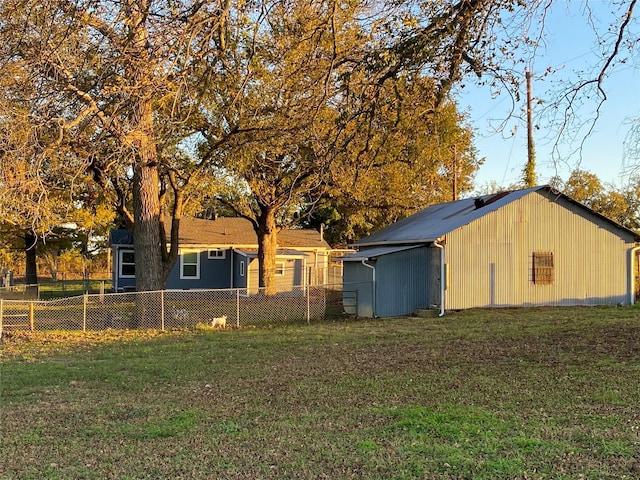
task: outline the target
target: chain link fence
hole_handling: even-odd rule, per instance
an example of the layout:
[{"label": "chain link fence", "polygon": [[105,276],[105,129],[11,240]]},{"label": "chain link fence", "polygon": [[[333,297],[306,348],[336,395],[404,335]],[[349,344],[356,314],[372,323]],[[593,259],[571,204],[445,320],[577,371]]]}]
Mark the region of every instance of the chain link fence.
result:
[{"label": "chain link fence", "polygon": [[76,296],[86,293],[92,294],[108,292],[111,287],[111,280],[93,279],[88,278],[80,280],[48,281],[40,281],[40,283],[32,285],[21,284],[17,284],[0,288],[0,299],[23,299],[46,300]]},{"label": "chain link fence", "polygon": [[290,322],[306,322],[337,318],[352,312],[345,312],[341,285],[297,287],[290,291],[267,295],[262,288],[257,294],[248,295],[247,289],[199,290],[170,290],[151,292],[114,293],[91,294],[47,301],[20,299],[0,299],[0,332],[14,330],[78,330],[82,331],[112,329],[178,329],[202,326],[212,327],[223,319],[227,327],[265,326]]},{"label": "chain link fence", "polygon": [[38,285],[31,285],[19,284],[4,287],[0,287],[0,299],[13,300],[35,300],[39,299],[39,289]]}]

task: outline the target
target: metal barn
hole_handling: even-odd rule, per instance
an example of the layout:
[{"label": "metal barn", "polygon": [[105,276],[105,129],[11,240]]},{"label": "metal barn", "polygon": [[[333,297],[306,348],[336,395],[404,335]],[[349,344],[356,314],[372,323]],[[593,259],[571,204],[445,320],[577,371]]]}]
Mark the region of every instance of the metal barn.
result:
[{"label": "metal barn", "polygon": [[454,309],[556,305],[628,305],[636,301],[640,284],[637,271],[640,236],[547,186],[509,192],[505,192],[431,206],[357,242],[358,252],[344,257],[344,290],[357,290],[357,315],[385,317],[410,314],[420,308]]}]

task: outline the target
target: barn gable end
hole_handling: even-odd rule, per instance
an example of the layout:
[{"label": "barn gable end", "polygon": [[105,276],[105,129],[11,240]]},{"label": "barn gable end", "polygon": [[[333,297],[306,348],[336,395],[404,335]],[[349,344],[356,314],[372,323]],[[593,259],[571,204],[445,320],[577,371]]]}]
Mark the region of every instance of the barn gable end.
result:
[{"label": "barn gable end", "polygon": [[[629,301],[627,263],[626,259],[635,242],[632,234],[562,196],[543,190],[527,195],[447,234],[447,308],[456,309],[483,307],[558,305],[586,305],[625,304]],[[539,278],[544,270],[550,278]],[[549,265],[541,267],[542,259]]]}]

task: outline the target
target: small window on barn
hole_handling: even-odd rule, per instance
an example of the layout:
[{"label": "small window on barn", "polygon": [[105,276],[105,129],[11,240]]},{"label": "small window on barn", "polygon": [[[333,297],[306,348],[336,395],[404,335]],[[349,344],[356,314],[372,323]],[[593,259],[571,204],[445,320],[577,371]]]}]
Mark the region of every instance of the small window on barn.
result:
[{"label": "small window on barn", "polygon": [[245,263],[246,262],[242,261],[240,263],[240,273],[239,271],[240,276],[244,277],[245,273]]},{"label": "small window on barn", "polygon": [[554,269],[554,256],[553,252],[533,252],[533,283],[537,285],[549,285],[554,283],[555,274]]},{"label": "small window on barn", "polygon": [[283,262],[277,262],[275,268],[275,275],[278,276],[284,276],[285,274],[285,263]]}]

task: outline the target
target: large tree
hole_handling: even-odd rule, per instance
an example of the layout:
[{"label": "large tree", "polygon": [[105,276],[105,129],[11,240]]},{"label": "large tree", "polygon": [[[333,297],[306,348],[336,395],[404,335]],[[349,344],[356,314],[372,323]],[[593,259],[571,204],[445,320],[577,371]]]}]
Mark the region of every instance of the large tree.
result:
[{"label": "large tree", "polygon": [[208,110],[210,119],[201,148],[202,160],[220,175],[226,175],[237,188],[220,191],[218,199],[237,213],[251,221],[258,238],[259,282],[270,294],[275,287],[275,261],[278,231],[292,221],[294,212],[306,204],[313,204],[323,195],[325,177],[342,144],[346,142],[343,133],[351,118],[345,118],[341,106],[350,98],[345,90],[350,72],[363,62],[362,46],[368,42],[358,18],[364,4],[345,4],[329,0],[315,0],[308,2],[285,0],[268,2],[268,13],[251,19],[239,19],[229,38],[230,52],[210,84],[202,103]]},{"label": "large tree", "polygon": [[34,105],[22,100],[36,95],[36,86],[21,67],[12,65],[7,68],[7,76],[0,77],[0,84],[5,94],[0,100],[0,213],[0,243],[3,247],[24,252],[25,264],[24,270],[27,284],[32,285],[38,282],[36,254],[45,239],[54,237],[56,228],[63,223],[71,220],[77,210],[73,194],[74,175],[69,163],[68,151],[64,148],[52,149],[47,145],[54,139],[51,129],[34,114]]},{"label": "large tree", "polygon": [[[432,204],[450,201],[471,190],[475,173],[482,162],[476,155],[472,143],[472,130],[464,123],[464,116],[457,112],[455,105],[450,103],[439,109],[437,114],[428,114],[429,102],[423,98],[424,94],[419,87],[405,85],[402,99],[408,103],[407,107],[397,111],[379,111],[378,130],[364,150],[362,143],[356,142],[345,150],[345,162],[337,162],[332,169],[327,194],[317,214],[312,215],[312,224],[325,224],[327,237],[335,245],[346,245]],[[402,100],[398,100],[388,106],[396,105]],[[398,92],[397,83],[394,90]]]},{"label": "large tree", "polygon": [[[197,115],[197,92],[210,64],[215,63],[217,53],[222,47],[223,31],[228,4],[215,2],[132,0],[60,0],[44,1],[4,0],[1,6],[2,63],[4,67],[19,66],[36,85],[34,93],[21,99],[31,105],[32,114],[54,135],[48,139],[37,138],[36,142],[67,147],[69,154],[83,161],[82,169],[88,169],[99,184],[113,191],[119,214],[133,226],[137,258],[136,283],[140,290],[161,289],[177,255],[179,219],[181,215],[181,189],[189,181],[187,169],[175,167],[172,155],[189,128],[190,115]],[[167,249],[163,218],[163,199],[172,199],[168,209],[171,217],[171,249]]]},{"label": "large tree", "polygon": [[234,188],[222,190],[218,197],[224,204],[253,223],[259,245],[260,285],[270,288],[273,284],[278,229],[309,215],[329,197],[355,200],[349,205],[368,205],[381,211],[386,208],[386,221],[449,195],[455,187],[445,177],[460,178],[460,192],[468,188],[470,175],[477,166],[470,143],[470,134],[452,103],[441,98],[441,86],[425,74],[400,71],[388,76],[376,53],[381,41],[379,27],[384,20],[371,15],[366,23],[362,19],[372,6],[363,3],[343,4],[325,0],[308,2],[286,1],[273,2],[269,17],[255,19],[254,36],[232,36],[228,44],[235,45],[202,102],[209,109],[210,127],[205,133],[201,154],[221,176],[226,175]]}]

